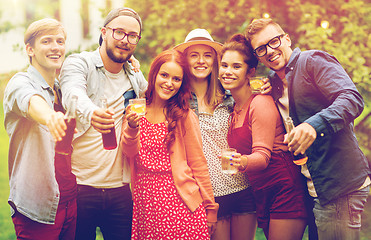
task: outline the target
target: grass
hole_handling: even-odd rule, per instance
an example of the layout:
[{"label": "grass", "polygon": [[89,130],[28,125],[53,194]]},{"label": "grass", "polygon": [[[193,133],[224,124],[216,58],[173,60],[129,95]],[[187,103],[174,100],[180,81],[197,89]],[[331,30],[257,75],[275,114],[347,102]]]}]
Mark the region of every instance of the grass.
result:
[{"label": "grass", "polygon": [[9,139],[7,135],[3,124],[4,120],[2,105],[2,101],[1,100],[0,115],[0,125],[1,123],[0,132],[0,190],[0,239],[5,240],[15,240],[16,238],[14,231],[14,227],[10,215],[10,208],[8,204],[7,205],[7,201],[9,194],[9,185],[7,155],[8,153]]}]

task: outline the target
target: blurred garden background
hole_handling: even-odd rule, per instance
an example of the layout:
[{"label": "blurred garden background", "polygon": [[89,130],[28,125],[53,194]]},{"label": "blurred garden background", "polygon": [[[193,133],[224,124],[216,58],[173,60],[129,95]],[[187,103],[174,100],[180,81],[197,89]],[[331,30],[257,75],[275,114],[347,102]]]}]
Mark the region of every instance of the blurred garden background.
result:
[{"label": "blurred garden background", "polygon": [[[123,6],[131,7],[139,13],[143,21],[143,28],[142,37],[135,53],[136,58],[140,61],[143,74],[147,75],[151,60],[160,52],[182,42],[189,31],[195,28],[204,28],[208,30],[216,41],[223,43],[233,34],[239,32],[243,33],[247,25],[255,18],[270,17],[277,21],[290,36],[295,47],[299,47],[303,50],[312,49],[320,49],[328,52],[337,58],[353,80],[365,101],[365,108],[361,116],[355,120],[355,130],[362,149],[370,161],[371,157],[371,50],[371,0],[242,0],[154,0],[0,0],[0,41],[2,45],[0,49],[0,92],[1,106],[0,119],[1,123],[0,132],[0,240],[15,239],[14,230],[7,201],[9,192],[7,156],[8,146],[8,137],[4,129],[3,120],[2,102],[4,89],[9,79],[18,71],[22,71],[27,68],[28,60],[23,45],[23,34],[26,28],[32,21],[47,17],[57,18],[65,25],[68,34],[67,43],[68,54],[85,50],[92,50],[97,48],[99,30],[107,13],[113,8]],[[362,239],[371,239],[371,198],[363,216]],[[258,71],[264,75],[268,70],[260,65]],[[264,239],[260,230],[255,239]]]}]

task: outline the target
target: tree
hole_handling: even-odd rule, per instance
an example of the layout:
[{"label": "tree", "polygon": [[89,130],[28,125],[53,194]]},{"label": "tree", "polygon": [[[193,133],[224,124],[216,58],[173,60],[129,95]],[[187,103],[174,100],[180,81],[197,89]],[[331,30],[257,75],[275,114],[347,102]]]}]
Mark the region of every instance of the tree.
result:
[{"label": "tree", "polygon": [[370,138],[371,134],[371,83],[370,78],[371,50],[371,5],[369,1],[353,0],[333,0],[329,1],[315,0],[262,0],[258,1],[248,0],[204,0],[200,1],[188,0],[169,1],[165,0],[127,0],[127,6],[131,7],[137,11],[142,18],[144,27],[143,35],[135,54],[141,62],[144,73],[148,72],[150,62],[159,52],[183,42],[187,33],[194,28],[204,28],[208,30],[215,40],[223,43],[234,33],[243,32],[248,24],[255,18],[261,18],[265,12],[282,26],[292,39],[294,46],[300,46],[301,50],[312,49],[320,49],[328,52],[336,57],[348,73],[365,99],[366,104],[365,111],[356,122],[357,135],[364,151],[371,158]]},{"label": "tree", "polygon": [[294,23],[295,27],[293,32],[294,38],[298,44],[303,50],[308,49],[320,49],[328,52],[336,57],[350,76],[363,96],[366,105],[363,113],[356,121],[355,130],[362,149],[371,161],[371,145],[370,141],[371,131],[371,84],[370,80],[371,72],[371,54],[370,50],[371,44],[371,4],[369,3],[357,0],[349,0],[344,2],[343,0],[323,1],[294,0],[289,3],[291,12],[299,16]]}]

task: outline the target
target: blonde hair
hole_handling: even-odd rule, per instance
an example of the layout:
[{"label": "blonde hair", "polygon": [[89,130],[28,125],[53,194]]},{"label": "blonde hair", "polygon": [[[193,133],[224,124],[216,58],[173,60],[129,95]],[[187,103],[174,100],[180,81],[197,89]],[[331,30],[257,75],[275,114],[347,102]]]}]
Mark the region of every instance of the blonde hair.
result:
[{"label": "blonde hair", "polygon": [[213,67],[213,68],[210,75],[209,76],[209,85],[207,90],[206,95],[207,104],[211,106],[212,106],[214,110],[220,103],[222,101],[225,94],[225,91],[218,78],[219,65],[219,61],[217,53],[216,56],[214,60]]},{"label": "blonde hair", "polygon": [[[35,39],[40,36],[42,36],[48,33],[54,33],[60,30],[63,32],[65,38],[66,40],[67,36],[65,29],[62,24],[58,21],[54,19],[50,18],[43,18],[45,19],[38,20],[30,24],[25,33],[24,38],[24,42],[26,46],[28,44],[33,47],[35,42]],[[30,63],[31,61],[31,56],[30,58]]]}]

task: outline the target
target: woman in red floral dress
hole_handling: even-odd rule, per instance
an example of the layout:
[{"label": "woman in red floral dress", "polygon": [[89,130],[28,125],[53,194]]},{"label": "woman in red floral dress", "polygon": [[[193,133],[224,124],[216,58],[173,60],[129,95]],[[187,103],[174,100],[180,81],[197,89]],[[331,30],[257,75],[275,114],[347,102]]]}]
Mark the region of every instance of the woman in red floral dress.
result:
[{"label": "woman in red floral dress", "polygon": [[133,202],[133,214],[132,239],[209,239],[209,235],[214,229],[217,214],[218,204],[215,203],[205,157],[204,158],[201,142],[201,137],[197,117],[194,112],[189,110],[188,102],[189,96],[188,84],[186,80],[185,63],[184,57],[177,50],[167,50],[156,57],[151,66],[148,79],[148,89],[146,93],[147,104],[145,117],[140,117],[135,113],[130,111],[130,105],[124,124],[121,143],[125,154],[130,162],[132,174]]}]

